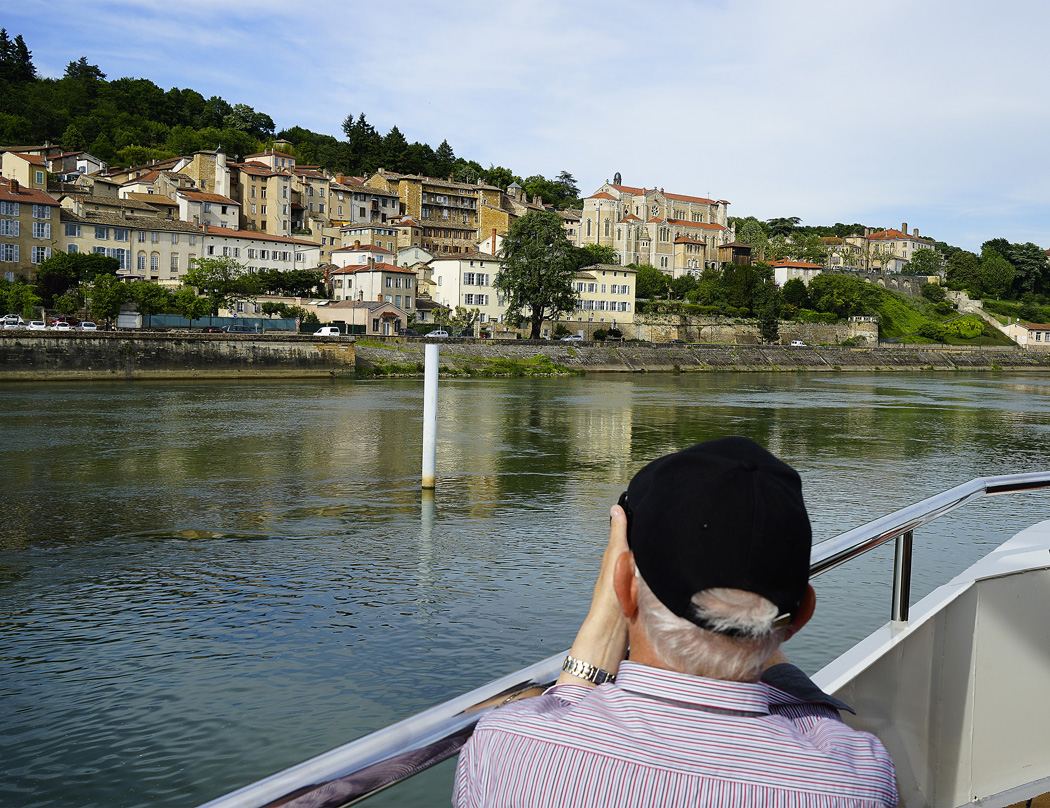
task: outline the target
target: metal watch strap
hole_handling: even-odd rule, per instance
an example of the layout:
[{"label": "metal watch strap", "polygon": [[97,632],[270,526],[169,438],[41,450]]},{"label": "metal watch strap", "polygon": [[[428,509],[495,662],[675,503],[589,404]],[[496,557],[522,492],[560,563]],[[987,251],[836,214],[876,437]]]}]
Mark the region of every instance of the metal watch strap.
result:
[{"label": "metal watch strap", "polygon": [[598,685],[608,682],[614,682],[616,677],[612,674],[591,664],[567,655],[563,665],[562,670],[580,678],[584,679]]}]

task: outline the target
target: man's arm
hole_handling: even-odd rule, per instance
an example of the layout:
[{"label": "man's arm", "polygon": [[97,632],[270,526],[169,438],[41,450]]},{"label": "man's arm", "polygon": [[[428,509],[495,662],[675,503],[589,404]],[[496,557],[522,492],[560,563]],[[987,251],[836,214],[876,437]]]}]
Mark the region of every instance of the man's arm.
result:
[{"label": "man's arm", "polygon": [[[628,550],[626,516],[621,506],[615,505],[610,511],[610,539],[603,555],[601,567],[589,610],[568,653],[572,657],[614,675],[626,654],[628,643],[628,622],[621,609],[613,587],[613,575],[617,559]],[[557,684],[573,684],[591,687],[596,686],[588,680],[563,671],[557,680]]]}]

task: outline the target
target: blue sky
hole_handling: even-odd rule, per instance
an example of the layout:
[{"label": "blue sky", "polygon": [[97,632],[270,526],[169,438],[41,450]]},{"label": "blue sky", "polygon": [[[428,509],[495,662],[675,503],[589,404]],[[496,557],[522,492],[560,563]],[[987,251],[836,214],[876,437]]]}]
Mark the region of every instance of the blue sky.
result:
[{"label": "blue sky", "polygon": [[382,134],[396,124],[410,141],[449,142],[458,156],[510,168],[521,176],[571,171],[586,195],[619,171],[625,184],[729,200],[731,216],[800,216],[805,224],[855,223],[920,229],[920,233],[972,250],[993,236],[1050,247],[1050,161],[1045,159],[1050,75],[1050,50],[1045,47],[1050,5],[1034,0],[1004,0],[995,5],[973,0],[700,0],[582,3],[551,0],[508,2],[405,0],[395,3],[196,0],[53,0],[45,4],[4,1],[0,25],[25,38],[41,75],[60,76],[67,62],[85,56],[110,77],[146,77],[164,88],[187,87],[268,113],[280,129],[295,124],[342,138],[341,120],[361,111]]}]

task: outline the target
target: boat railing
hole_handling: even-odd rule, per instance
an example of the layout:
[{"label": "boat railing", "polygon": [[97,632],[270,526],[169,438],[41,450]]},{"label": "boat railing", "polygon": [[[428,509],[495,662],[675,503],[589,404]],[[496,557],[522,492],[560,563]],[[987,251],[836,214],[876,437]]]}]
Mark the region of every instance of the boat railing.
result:
[{"label": "boat railing", "polygon": [[[360,801],[456,754],[470,735],[478,719],[488,711],[528,691],[539,692],[557,680],[565,654],[561,653],[389,726],[209,802],[200,808],[262,808],[279,805],[300,808],[337,808]],[[908,506],[814,546],[811,555],[811,577],[815,577],[893,540],[896,545],[890,620],[908,621],[914,529],[982,497],[1050,487],[1050,471],[977,478]]]}]

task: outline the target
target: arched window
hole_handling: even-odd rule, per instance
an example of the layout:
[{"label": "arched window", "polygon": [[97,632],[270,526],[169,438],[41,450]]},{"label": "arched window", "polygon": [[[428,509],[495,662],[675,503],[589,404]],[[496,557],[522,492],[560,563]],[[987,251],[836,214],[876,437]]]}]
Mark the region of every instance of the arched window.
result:
[{"label": "arched window", "polygon": [[591,220],[588,219],[587,222],[586,228],[587,232],[586,234],[589,238],[591,235]]},{"label": "arched window", "polygon": [[159,272],[159,266],[160,256],[158,252],[153,252],[150,256],[150,270],[154,273]]},{"label": "arched window", "polygon": [[137,256],[137,268],[139,272],[145,272],[146,268],[146,254],[144,251],[140,251]]},{"label": "arched window", "polygon": [[610,234],[610,222],[607,217],[604,221],[604,234],[607,238]]},{"label": "arched window", "polygon": [[622,230],[621,228],[617,228],[616,238],[617,240],[618,241],[622,240]]}]

